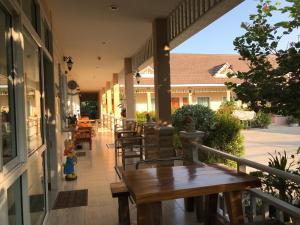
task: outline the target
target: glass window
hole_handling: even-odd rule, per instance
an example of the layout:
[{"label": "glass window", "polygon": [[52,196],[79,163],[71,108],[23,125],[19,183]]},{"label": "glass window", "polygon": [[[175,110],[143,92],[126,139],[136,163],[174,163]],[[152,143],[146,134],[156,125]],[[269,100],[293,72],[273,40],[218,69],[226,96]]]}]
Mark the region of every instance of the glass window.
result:
[{"label": "glass window", "polygon": [[42,112],[41,95],[40,68],[39,49],[37,45],[27,32],[26,32],[24,36],[24,75],[25,79],[26,101],[26,115],[27,113],[26,121],[27,143],[28,152],[34,151],[38,148],[43,144],[42,131]]},{"label": "glass window", "polygon": [[22,197],[21,182],[21,178],[18,178],[12,185],[12,186],[8,188],[7,193],[8,214],[8,219],[9,225],[21,225],[23,224],[22,211]]},{"label": "glass window", "polygon": [[45,190],[44,169],[44,157],[42,156],[37,159],[38,160],[33,160],[30,164],[27,172],[28,174],[28,191],[29,195],[30,211],[31,225],[38,225],[42,224],[44,217],[46,213],[45,204]]},{"label": "glass window", "polygon": [[2,9],[0,4],[0,113],[0,152],[2,152],[3,164],[5,164],[12,160],[17,155],[15,143],[15,134],[14,130],[15,126],[14,105],[14,98],[13,79],[12,75],[8,72],[13,68],[11,68],[12,62],[12,43],[11,38],[9,35],[9,30],[11,26],[11,18],[9,14],[3,9]]},{"label": "glass window", "polygon": [[40,16],[39,7],[35,0],[22,0],[22,4],[23,10],[26,15],[37,32],[37,33],[41,33],[39,32],[40,24]]},{"label": "glass window", "polygon": [[180,108],[180,101],[178,97],[172,97],[171,100],[171,106],[172,110],[174,110]]},{"label": "glass window", "polygon": [[210,102],[209,97],[198,97],[197,99],[197,103],[204,106],[209,107]]},{"label": "glass window", "polygon": [[42,29],[42,39],[45,45],[45,46],[49,52],[50,53],[52,54],[52,34],[46,21],[47,20],[43,20]]}]

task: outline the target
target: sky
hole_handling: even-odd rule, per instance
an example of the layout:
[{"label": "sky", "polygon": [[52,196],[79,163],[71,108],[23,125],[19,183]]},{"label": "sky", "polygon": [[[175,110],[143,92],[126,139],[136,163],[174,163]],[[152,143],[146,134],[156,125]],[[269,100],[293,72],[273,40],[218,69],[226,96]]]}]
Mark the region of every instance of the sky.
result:
[{"label": "sky", "polygon": [[[237,53],[234,49],[233,40],[237,37],[243,34],[243,30],[240,26],[241,22],[245,22],[249,21],[249,15],[256,13],[256,6],[259,1],[257,0],[246,0],[239,5],[205,28],[190,38],[174,49],[173,48],[172,53],[191,53],[214,54],[230,54]],[[297,33],[295,32],[289,37],[281,41],[280,48],[286,49],[288,43],[295,39],[300,34],[299,30]],[[278,21],[283,20],[287,18],[287,15],[277,14],[273,16],[273,20]],[[280,0],[281,4],[286,4],[286,1]]]}]

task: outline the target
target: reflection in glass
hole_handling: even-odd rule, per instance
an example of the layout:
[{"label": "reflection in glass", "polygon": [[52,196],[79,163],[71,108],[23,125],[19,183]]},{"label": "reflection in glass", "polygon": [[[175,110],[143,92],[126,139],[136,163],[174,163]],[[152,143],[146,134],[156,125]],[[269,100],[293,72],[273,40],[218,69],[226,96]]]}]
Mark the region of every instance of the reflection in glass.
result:
[{"label": "reflection in glass", "polygon": [[41,94],[39,70],[39,49],[37,45],[30,36],[29,34],[25,33],[24,38],[24,71],[26,95],[26,112],[27,116],[26,120],[27,140],[27,144],[28,152],[35,150],[42,145],[41,119]]},{"label": "reflection in glass", "polygon": [[23,10],[25,13],[27,17],[30,21],[32,25],[35,29],[37,31],[38,31],[39,21],[39,9],[37,3],[33,0],[22,0],[22,4]]},{"label": "reflection in glass", "polygon": [[8,188],[7,193],[8,214],[8,219],[9,225],[21,225],[23,224],[22,213],[22,204],[21,185],[21,180],[19,177],[12,186]]},{"label": "reflection in glass", "polygon": [[29,166],[28,171],[28,188],[30,207],[30,211],[31,225],[38,225],[42,224],[45,214],[45,190],[44,171],[43,167],[44,165],[44,161],[43,157],[39,157],[38,159],[32,161]]},{"label": "reflection in glass", "polygon": [[5,164],[12,160],[12,159],[16,157],[16,149],[14,145],[14,115],[13,111],[14,107],[14,95],[12,83],[13,79],[8,72],[12,63],[10,59],[11,55],[11,39],[9,36],[9,30],[11,26],[11,19],[8,13],[3,10],[0,4],[0,146],[3,158],[3,163]]}]

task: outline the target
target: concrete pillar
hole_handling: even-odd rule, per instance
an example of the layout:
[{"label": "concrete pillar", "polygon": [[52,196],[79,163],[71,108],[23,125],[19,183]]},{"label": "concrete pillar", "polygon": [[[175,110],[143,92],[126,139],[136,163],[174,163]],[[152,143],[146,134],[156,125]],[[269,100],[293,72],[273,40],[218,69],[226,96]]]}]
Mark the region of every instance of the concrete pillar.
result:
[{"label": "concrete pillar", "polygon": [[193,92],[189,91],[188,98],[188,104],[191,105],[193,104],[193,98],[192,93]]},{"label": "concrete pillar", "polygon": [[120,102],[120,87],[118,83],[118,74],[116,73],[114,74],[113,75],[113,84],[114,94],[113,92],[114,96],[113,95],[114,99],[114,113],[115,117],[121,117],[121,114],[119,106]]},{"label": "concrete pillar", "polygon": [[148,91],[147,94],[147,110],[148,112],[152,111],[152,101],[150,100],[152,100],[151,96],[151,92]]},{"label": "concrete pillar", "polygon": [[227,97],[226,95],[226,100],[229,101],[231,100],[231,94],[230,90],[228,90],[226,91]]},{"label": "concrete pillar", "polygon": [[106,83],[106,91],[107,105],[107,109],[108,113],[111,113],[112,111],[112,97],[111,86],[110,86],[111,84],[108,80]]},{"label": "concrete pillar", "polygon": [[125,58],[124,60],[124,64],[125,82],[125,87],[126,105],[126,118],[132,120],[136,119],[135,118],[135,105],[134,86],[134,82],[132,68],[132,62],[131,58]]},{"label": "concrete pillar", "polygon": [[170,74],[170,52],[167,35],[167,19],[155,19],[152,26],[153,30],[153,52],[154,74],[154,79],[155,101],[155,106],[156,116],[158,121],[164,123],[171,123],[171,97]]}]

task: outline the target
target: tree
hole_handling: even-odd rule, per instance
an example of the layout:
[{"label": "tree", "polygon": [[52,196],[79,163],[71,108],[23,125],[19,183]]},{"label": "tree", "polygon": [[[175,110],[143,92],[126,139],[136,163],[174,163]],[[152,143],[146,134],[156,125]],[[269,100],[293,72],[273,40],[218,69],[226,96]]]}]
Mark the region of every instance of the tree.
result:
[{"label": "tree", "polygon": [[[257,6],[257,13],[249,16],[251,22],[240,24],[245,31],[243,35],[234,39],[234,45],[241,57],[240,59],[246,61],[249,66],[249,71],[245,72],[239,72],[228,74],[228,77],[236,76],[242,80],[242,84],[235,84],[231,82],[226,83],[227,87],[231,89],[236,93],[237,99],[248,104],[249,108],[257,112],[262,111],[285,115],[293,116],[300,119],[300,44],[299,39],[292,43],[290,43],[286,49],[279,49],[279,42],[288,36],[294,35],[293,32],[297,31],[300,25],[300,0],[286,0],[286,4],[283,6],[279,3],[275,3],[269,0],[261,0]],[[279,13],[288,15],[288,20],[275,23],[271,19],[274,13]]]}]

